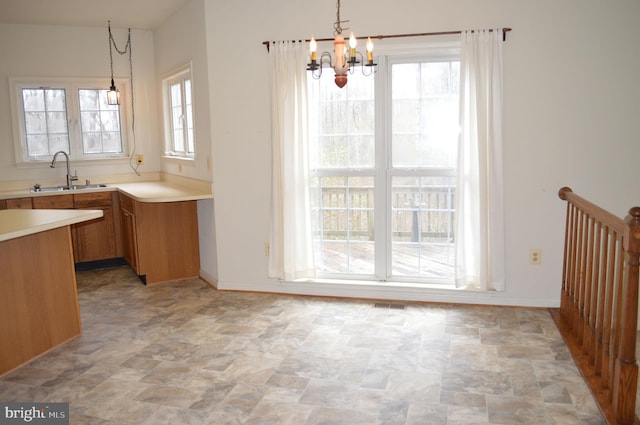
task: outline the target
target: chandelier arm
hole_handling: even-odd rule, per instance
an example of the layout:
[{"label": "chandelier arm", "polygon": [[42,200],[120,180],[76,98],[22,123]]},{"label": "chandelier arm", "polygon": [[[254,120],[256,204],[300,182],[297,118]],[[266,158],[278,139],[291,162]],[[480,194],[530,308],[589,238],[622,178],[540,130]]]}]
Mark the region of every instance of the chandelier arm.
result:
[{"label": "chandelier arm", "polygon": [[[373,74],[375,69],[375,65],[378,65],[376,64],[370,63],[372,64],[367,64],[362,53],[358,51],[356,52],[360,57],[360,65],[362,72],[364,76],[369,76]],[[368,67],[369,71],[367,72],[365,71]]]}]

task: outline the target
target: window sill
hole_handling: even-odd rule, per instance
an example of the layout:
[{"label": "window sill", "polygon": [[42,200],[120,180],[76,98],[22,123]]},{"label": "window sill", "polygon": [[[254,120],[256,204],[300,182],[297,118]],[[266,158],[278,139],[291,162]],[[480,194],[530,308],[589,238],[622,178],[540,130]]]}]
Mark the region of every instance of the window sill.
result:
[{"label": "window sill", "polygon": [[[116,157],[106,157],[89,159],[89,158],[77,159],[71,158],[68,164],[78,166],[78,165],[97,164],[126,164],[130,161],[128,156],[120,156]],[[50,166],[53,156],[52,156],[45,160],[26,162],[21,162],[15,163],[15,167],[24,169],[37,168],[47,168]],[[61,162],[62,166],[64,166],[64,161]]]},{"label": "window sill", "polygon": [[384,281],[360,279],[342,279],[320,278],[315,278],[313,279],[301,279],[296,281],[312,282],[324,284],[341,285],[372,286],[392,287],[421,288],[444,289],[448,290],[457,289],[453,282],[443,280],[441,281],[420,282]]},{"label": "window sill", "polygon": [[178,156],[164,155],[163,154],[162,159],[166,160],[179,162],[183,162],[186,164],[195,164],[195,157],[184,157]]}]

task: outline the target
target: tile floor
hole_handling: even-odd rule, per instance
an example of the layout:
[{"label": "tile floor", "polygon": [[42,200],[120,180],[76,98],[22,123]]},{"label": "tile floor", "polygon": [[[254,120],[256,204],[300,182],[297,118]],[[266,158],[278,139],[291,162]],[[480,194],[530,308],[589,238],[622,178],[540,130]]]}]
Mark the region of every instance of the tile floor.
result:
[{"label": "tile floor", "polygon": [[454,425],[491,424],[605,424],[604,420],[576,368],[546,309],[475,307],[434,304],[407,304],[403,311],[392,306],[374,307],[375,302],[215,291],[198,279],[146,288],[126,266],[111,269],[77,273],[84,333],[81,337],[0,378],[0,401],[70,402],[71,424],[349,424],[431,424]]}]

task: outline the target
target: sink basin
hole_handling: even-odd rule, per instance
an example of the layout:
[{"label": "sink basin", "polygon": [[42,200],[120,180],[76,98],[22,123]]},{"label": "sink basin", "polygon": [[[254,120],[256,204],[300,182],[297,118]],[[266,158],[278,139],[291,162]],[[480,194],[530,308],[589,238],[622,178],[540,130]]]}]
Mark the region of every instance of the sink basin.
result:
[{"label": "sink basin", "polygon": [[44,192],[55,192],[62,191],[65,189],[61,186],[59,187],[47,187],[35,188],[31,188],[31,192],[37,193]]},{"label": "sink basin", "polygon": [[86,185],[77,185],[71,186],[70,190],[83,190],[90,189],[105,188],[108,186],[105,184],[88,184]]},{"label": "sink basin", "polygon": [[47,187],[40,187],[38,184],[31,188],[31,192],[36,193],[56,192],[82,190],[105,188],[108,186],[105,184],[89,184],[87,185],[74,185],[70,187],[65,186]]}]

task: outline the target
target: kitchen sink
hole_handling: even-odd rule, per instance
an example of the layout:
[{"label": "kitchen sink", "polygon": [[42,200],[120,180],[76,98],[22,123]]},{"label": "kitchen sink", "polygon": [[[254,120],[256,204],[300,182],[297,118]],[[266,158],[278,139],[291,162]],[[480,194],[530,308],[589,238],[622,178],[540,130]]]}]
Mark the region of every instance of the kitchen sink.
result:
[{"label": "kitchen sink", "polygon": [[38,183],[31,188],[31,192],[36,193],[56,192],[69,191],[83,190],[104,188],[109,187],[105,184],[95,184],[77,185],[67,186],[45,187],[41,187]]}]

